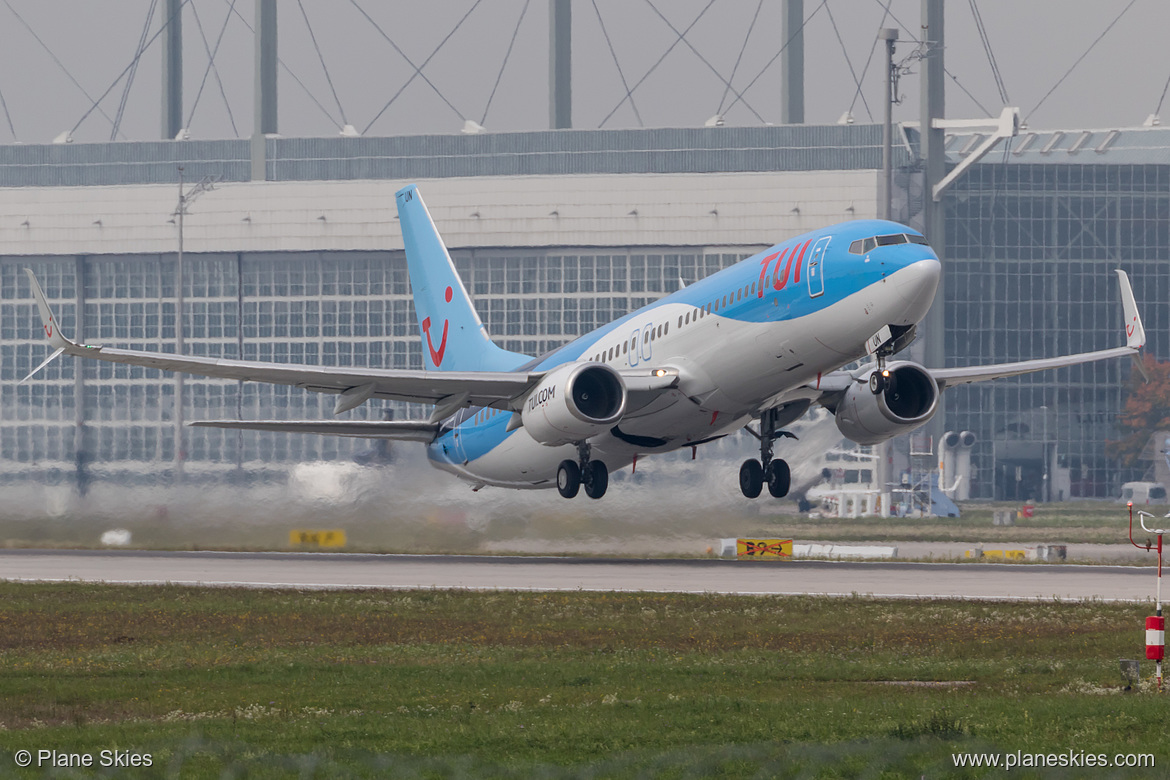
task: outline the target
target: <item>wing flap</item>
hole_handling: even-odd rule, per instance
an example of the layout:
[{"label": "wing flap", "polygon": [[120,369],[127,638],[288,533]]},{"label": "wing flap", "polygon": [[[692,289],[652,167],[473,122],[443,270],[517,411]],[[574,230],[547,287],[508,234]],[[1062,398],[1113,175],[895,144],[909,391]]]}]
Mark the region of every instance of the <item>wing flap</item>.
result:
[{"label": "wing flap", "polygon": [[422,421],[259,421],[211,420],[189,423],[193,427],[204,427],[225,429],[318,434],[344,437],[409,441],[428,443],[437,435],[439,428],[438,424]]},{"label": "wing flap", "polygon": [[495,405],[524,393],[536,380],[538,374],[501,372],[430,372],[426,371],[322,366],[244,361],[102,347],[75,347],[65,352],[99,360],[217,378],[290,385],[321,393],[344,393],[357,387],[372,397],[428,403],[434,403],[455,393],[468,393],[467,403],[477,405]]}]

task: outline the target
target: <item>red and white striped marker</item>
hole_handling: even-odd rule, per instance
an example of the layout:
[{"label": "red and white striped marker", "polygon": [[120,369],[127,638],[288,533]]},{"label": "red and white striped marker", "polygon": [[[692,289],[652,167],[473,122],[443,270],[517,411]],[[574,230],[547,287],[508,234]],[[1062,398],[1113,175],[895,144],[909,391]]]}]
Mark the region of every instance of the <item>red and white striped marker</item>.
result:
[{"label": "red and white striped marker", "polygon": [[1164,659],[1165,639],[1165,618],[1161,616],[1151,616],[1146,618],[1146,656],[1148,660],[1160,661]]}]

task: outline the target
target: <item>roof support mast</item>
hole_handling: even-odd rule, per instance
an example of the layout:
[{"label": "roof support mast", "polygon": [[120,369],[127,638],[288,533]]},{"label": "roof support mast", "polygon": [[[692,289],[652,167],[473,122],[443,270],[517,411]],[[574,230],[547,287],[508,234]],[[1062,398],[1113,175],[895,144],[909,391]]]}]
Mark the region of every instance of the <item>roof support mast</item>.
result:
[{"label": "roof support mast", "polygon": [[804,124],[804,87],[803,0],[783,0],[781,37],[784,48],[782,54],[782,73],[781,124]]},{"label": "roof support mast", "polygon": [[166,0],[165,7],[164,24],[166,28],[162,36],[162,89],[161,112],[161,135],[164,140],[177,139],[182,130],[182,34],[181,11],[183,0]]},{"label": "roof support mast", "polygon": [[254,125],[251,143],[252,162],[251,169],[251,180],[267,180],[266,149],[265,135],[277,134],[277,0],[255,0],[254,91]]},{"label": "roof support mast", "polygon": [[[945,116],[944,51],[944,0],[921,0],[921,39],[925,50],[921,68],[921,121],[920,149],[925,178],[925,192],[932,192],[946,174],[945,153],[945,131],[934,122]],[[929,368],[943,368],[945,363],[945,272],[940,278],[934,301],[919,331],[924,336],[925,346],[924,363]],[[941,261],[946,248],[944,203],[933,198],[924,198],[924,221],[923,232]],[[946,428],[945,407],[941,398],[938,410],[926,429],[937,442]]]},{"label": "roof support mast", "polygon": [[550,129],[567,129],[572,127],[571,114],[571,8],[570,0],[550,0],[550,30],[549,49],[550,71]]}]

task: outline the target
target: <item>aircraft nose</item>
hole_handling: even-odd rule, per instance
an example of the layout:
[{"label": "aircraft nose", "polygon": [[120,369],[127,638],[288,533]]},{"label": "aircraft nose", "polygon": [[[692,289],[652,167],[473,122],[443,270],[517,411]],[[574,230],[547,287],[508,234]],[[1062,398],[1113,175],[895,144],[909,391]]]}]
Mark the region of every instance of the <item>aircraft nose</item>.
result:
[{"label": "aircraft nose", "polygon": [[894,280],[903,305],[902,319],[894,324],[905,325],[917,323],[925,316],[934,299],[941,274],[941,262],[935,257],[916,260],[901,269],[895,274]]}]

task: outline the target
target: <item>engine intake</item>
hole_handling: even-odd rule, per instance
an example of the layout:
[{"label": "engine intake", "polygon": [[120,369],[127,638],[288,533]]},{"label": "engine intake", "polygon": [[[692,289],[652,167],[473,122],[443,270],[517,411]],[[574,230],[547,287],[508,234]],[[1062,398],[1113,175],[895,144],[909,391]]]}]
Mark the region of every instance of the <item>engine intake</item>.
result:
[{"label": "engine intake", "polygon": [[851,385],[836,410],[835,419],[838,428],[849,440],[866,445],[875,444],[919,428],[932,418],[938,407],[939,389],[932,375],[923,367],[915,363],[903,362],[887,365],[890,375],[883,391],[877,395],[870,393],[868,379],[876,368],[859,378],[863,381]]},{"label": "engine intake", "polygon": [[625,411],[627,392],[622,376],[609,365],[589,362],[577,362],[562,367],[547,374],[525,399],[521,414],[524,428],[537,441],[550,447],[583,440],[606,431],[620,420]]}]

